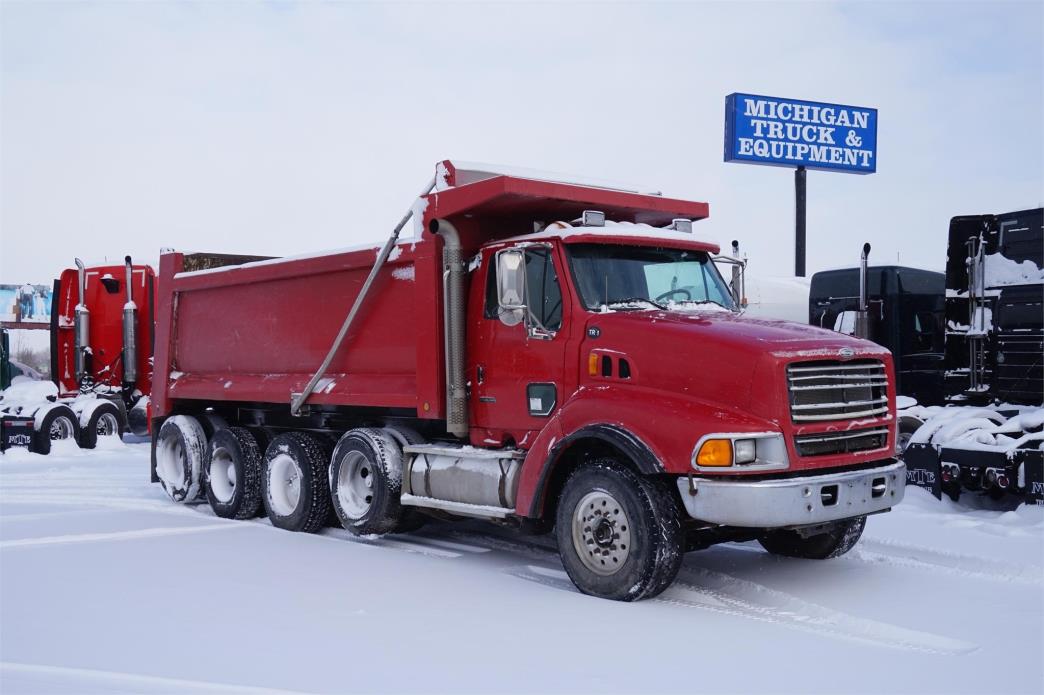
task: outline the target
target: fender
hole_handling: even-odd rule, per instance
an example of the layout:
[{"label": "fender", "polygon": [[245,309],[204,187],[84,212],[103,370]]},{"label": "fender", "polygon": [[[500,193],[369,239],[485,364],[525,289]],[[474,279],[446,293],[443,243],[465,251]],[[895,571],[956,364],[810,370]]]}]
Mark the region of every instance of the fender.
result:
[{"label": "fender", "polygon": [[702,435],[715,431],[744,432],[762,432],[780,429],[779,425],[724,406],[640,386],[583,386],[555,413],[533,443],[523,464],[516,501],[516,514],[527,517],[538,517],[542,514],[547,484],[559,459],[572,442],[588,437],[603,441],[626,454],[642,474],[683,474],[690,470],[692,449]]}]

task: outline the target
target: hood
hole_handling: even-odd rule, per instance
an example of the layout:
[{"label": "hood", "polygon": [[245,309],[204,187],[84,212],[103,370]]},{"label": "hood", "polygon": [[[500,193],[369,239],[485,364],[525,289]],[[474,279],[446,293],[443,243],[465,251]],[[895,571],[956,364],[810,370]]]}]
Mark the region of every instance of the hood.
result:
[{"label": "hood", "polygon": [[[635,379],[645,387],[679,393],[712,403],[756,413],[778,411],[762,401],[761,393],[781,393],[785,387],[783,373],[786,362],[822,359],[840,359],[888,355],[887,350],[871,342],[813,326],[780,320],[748,318],[725,311],[682,312],[638,310],[595,314],[588,320],[588,336],[586,348],[621,352],[626,355],[635,372]],[[757,379],[758,389],[752,388]]]}]

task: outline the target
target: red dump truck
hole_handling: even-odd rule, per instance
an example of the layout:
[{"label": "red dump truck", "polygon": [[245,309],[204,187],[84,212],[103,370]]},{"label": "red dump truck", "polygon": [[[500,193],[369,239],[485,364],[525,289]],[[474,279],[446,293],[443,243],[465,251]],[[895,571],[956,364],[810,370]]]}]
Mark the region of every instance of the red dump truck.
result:
[{"label": "red dump truck", "polygon": [[[621,189],[457,167],[447,160],[384,246],[223,266],[218,255],[169,253],[160,257],[152,475],[175,501],[208,500],[217,516],[244,519],[264,513],[277,528],[314,533],[334,518],[357,534],[391,533],[414,527],[424,516],[485,518],[533,532],[554,532],[567,573],[583,593],[624,601],[654,596],[672,583],[684,552],[727,541],[758,540],[772,554],[821,559],[841,555],[858,541],[868,515],[886,511],[903,498],[906,471],[894,458],[894,373],[889,352],[872,343],[807,325],[743,318],[737,282],[727,284],[715,266],[719,247],[692,236],[692,222],[708,217],[708,204]],[[415,238],[398,242],[398,233],[412,216]]]}]

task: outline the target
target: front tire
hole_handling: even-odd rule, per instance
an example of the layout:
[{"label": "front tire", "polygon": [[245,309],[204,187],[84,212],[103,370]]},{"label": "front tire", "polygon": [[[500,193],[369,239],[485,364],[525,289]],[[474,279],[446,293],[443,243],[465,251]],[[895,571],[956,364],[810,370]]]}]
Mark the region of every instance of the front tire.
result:
[{"label": "front tire", "polygon": [[263,501],[266,512],[273,526],[286,530],[314,533],[323,527],[330,513],[330,489],[327,475],[330,456],[328,443],[319,436],[303,432],[287,432],[274,437],[266,450],[263,480]]},{"label": "front tire", "polygon": [[680,568],[683,552],[678,506],[668,488],[657,481],[637,474],[612,459],[602,459],[575,471],[566,482],[557,508],[555,533],[563,564],[569,577],[582,593],[623,602],[655,597],[672,583]]},{"label": "front tire", "polygon": [[242,427],[229,427],[216,431],[209,444],[207,460],[204,472],[206,495],[211,508],[218,517],[243,520],[256,517],[261,507],[262,454],[252,433]]},{"label": "front tire", "polygon": [[769,552],[773,554],[788,557],[819,560],[835,558],[845,554],[854,547],[859,540],[865,527],[866,516],[836,521],[824,532],[803,538],[796,530],[780,530],[768,532],[757,540]]}]

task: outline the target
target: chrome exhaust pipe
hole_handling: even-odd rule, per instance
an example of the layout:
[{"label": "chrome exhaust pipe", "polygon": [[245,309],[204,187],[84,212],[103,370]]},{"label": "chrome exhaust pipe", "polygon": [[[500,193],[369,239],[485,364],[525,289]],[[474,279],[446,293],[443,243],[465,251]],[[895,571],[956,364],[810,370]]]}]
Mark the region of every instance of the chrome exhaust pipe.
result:
[{"label": "chrome exhaust pipe", "polygon": [[131,258],[128,254],[125,258],[125,270],[126,302],[123,308],[123,321],[122,325],[123,343],[123,380],[125,385],[129,387],[137,381],[137,351],[136,342],[137,308],[132,297],[132,278],[133,274]]},{"label": "chrome exhaust pipe", "polygon": [[867,274],[868,258],[871,247],[869,243],[864,243],[860,260],[859,285],[859,300],[858,309],[856,317],[855,334],[858,338],[869,339],[870,337],[868,314],[868,281]]},{"label": "chrome exhaust pipe", "polygon": [[78,302],[74,311],[75,349],[75,369],[77,385],[80,385],[88,374],[88,357],[90,353],[89,326],[90,315],[86,303],[86,270],[82,260],[76,257],[75,261],[78,271]]},{"label": "chrome exhaust pipe", "polygon": [[437,219],[430,222],[431,231],[442,236],[444,240],[443,257],[443,285],[445,362],[446,380],[446,413],[447,431],[461,438],[468,437],[467,399],[465,377],[465,342],[466,300],[464,289],[466,270],[458,233],[453,224],[444,219]]}]

